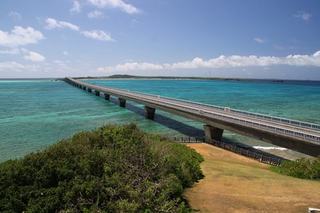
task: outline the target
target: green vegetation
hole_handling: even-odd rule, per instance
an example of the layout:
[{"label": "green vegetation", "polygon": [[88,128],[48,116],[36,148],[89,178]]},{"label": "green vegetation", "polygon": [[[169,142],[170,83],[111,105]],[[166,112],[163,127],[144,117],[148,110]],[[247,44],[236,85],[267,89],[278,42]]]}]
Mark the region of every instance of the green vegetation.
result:
[{"label": "green vegetation", "polygon": [[162,138],[144,134],[134,124],[123,126],[115,126],[109,125],[90,132],[84,132],[77,134],[71,138],[62,141],[41,152],[30,154],[20,160],[11,160],[0,164],[0,212],[130,212],[190,212],[189,208],[182,197],[183,189],[190,186],[196,181],[203,177],[199,164],[204,159],[193,150],[183,145],[169,142]]},{"label": "green vegetation", "polygon": [[316,179],[320,180],[320,158],[314,159],[307,159],[303,158],[295,161],[285,161],[278,167],[272,167],[272,171],[273,170],[282,174],[293,176],[298,178],[309,179]]}]

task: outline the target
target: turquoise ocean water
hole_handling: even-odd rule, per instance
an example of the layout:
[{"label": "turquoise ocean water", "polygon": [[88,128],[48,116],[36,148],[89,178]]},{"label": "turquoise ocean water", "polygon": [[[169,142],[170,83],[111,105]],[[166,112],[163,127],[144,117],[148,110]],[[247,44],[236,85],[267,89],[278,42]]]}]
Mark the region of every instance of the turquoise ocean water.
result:
[{"label": "turquoise ocean water", "polygon": [[[62,81],[44,80],[0,80],[0,161],[20,157],[33,151],[40,150],[61,139],[72,135],[78,131],[92,129],[107,123],[124,123],[135,122],[145,131],[171,136],[179,136],[183,134],[202,134],[191,127],[201,128],[202,124],[163,112],[157,112],[159,116],[153,122],[142,117],[142,107],[138,105],[130,106],[126,109],[118,107],[115,103],[106,101],[101,97],[97,97],[79,89],[71,86]],[[88,82],[100,85],[119,88],[194,101],[251,111],[316,123],[320,124],[320,82],[258,82],[210,80],[92,80]],[[226,132],[225,137],[231,140],[238,141],[252,145],[269,145],[262,142],[250,139]]]}]

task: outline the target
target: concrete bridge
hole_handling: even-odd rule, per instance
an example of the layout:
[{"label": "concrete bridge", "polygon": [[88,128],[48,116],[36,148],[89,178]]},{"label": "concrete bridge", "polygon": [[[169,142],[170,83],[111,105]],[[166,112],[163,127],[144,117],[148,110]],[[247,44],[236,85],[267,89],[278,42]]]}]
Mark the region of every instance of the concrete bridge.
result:
[{"label": "concrete bridge", "polygon": [[89,92],[94,92],[95,95],[99,96],[103,94],[106,100],[110,100],[110,96],[114,96],[118,98],[120,107],[125,107],[127,100],[145,105],[145,117],[149,119],[154,119],[156,109],[162,110],[188,118],[199,121],[204,123],[204,130],[206,139],[209,143],[215,140],[221,140],[223,131],[227,130],[247,136],[255,138],[272,144],[287,148],[313,156],[320,156],[320,125],[304,122],[254,113],[232,109],[225,107],[216,106],[164,97],[136,92],[132,92],[125,90],[99,86],[87,83],[71,78],[65,78],[65,81],[72,85]]}]

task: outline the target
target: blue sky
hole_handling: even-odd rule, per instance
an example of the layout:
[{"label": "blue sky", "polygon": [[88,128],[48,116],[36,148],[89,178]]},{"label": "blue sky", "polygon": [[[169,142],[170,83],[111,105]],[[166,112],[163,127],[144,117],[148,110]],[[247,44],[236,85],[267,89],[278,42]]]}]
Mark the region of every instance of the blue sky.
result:
[{"label": "blue sky", "polygon": [[56,1],[42,0],[2,0],[0,8],[0,78],[15,77],[52,77],[75,76],[102,76],[114,74],[191,76],[302,79],[320,79],[320,0],[303,0],[299,1],[289,0],[177,0],[60,0]]}]

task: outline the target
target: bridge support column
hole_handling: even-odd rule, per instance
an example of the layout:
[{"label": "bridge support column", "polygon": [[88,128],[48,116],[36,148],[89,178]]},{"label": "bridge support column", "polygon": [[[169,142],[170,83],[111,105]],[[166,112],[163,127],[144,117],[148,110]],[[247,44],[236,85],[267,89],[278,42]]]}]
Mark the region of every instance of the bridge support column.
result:
[{"label": "bridge support column", "polygon": [[92,92],[91,88],[88,88],[88,92],[92,93],[90,92]]},{"label": "bridge support column", "polygon": [[155,112],[155,108],[149,107],[150,106],[146,106],[144,107],[145,117],[148,119],[154,120]]},{"label": "bridge support column", "polygon": [[121,107],[125,107],[126,105],[126,100],[122,98],[117,99],[119,100],[119,106]]},{"label": "bridge support column", "polygon": [[219,128],[214,127],[209,125],[204,125],[205,141],[210,143],[211,142],[213,141],[211,140],[221,141],[223,133],[224,130]]},{"label": "bridge support column", "polygon": [[110,100],[110,95],[105,93],[104,95],[105,99],[106,100]]},{"label": "bridge support column", "polygon": [[83,87],[83,90],[86,90],[86,87]]},{"label": "bridge support column", "polygon": [[95,95],[98,96],[100,96],[100,92],[99,91],[95,91]]}]

